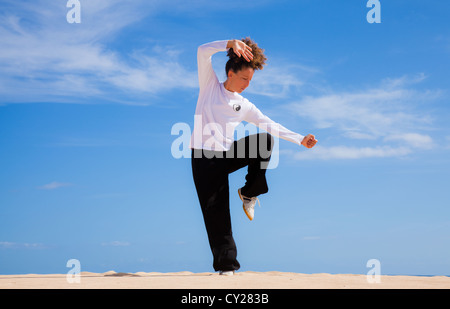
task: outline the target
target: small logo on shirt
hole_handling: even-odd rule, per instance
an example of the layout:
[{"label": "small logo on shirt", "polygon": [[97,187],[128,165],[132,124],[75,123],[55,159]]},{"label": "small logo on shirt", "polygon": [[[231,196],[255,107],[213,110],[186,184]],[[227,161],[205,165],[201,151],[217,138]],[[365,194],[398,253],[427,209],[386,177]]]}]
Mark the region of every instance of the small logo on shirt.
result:
[{"label": "small logo on shirt", "polygon": [[238,104],[234,104],[233,107],[234,111],[238,112],[239,110],[240,112],[241,106]]}]

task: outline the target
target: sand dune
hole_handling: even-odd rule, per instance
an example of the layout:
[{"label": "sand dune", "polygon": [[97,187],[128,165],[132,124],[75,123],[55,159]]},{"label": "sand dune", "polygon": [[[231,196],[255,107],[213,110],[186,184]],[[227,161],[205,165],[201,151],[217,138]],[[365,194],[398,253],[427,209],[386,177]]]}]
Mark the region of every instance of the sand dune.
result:
[{"label": "sand dune", "polygon": [[40,275],[36,274],[20,275],[0,275],[0,289],[139,289],[447,289],[450,289],[450,277],[440,276],[431,277],[411,276],[381,276],[381,283],[368,283],[366,275],[338,274],[306,274],[271,271],[272,272],[255,272],[249,271],[237,273],[233,276],[220,276],[216,273],[193,273],[188,271],[172,273],[143,272],[127,273],[110,271],[105,273],[81,272],[78,283],[69,283],[65,274],[56,274]]}]

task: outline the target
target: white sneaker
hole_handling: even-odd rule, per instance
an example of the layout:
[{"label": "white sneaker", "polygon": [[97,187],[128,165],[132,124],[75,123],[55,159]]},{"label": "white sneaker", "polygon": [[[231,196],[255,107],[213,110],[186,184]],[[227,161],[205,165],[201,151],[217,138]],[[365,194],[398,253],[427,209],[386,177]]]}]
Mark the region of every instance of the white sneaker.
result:
[{"label": "white sneaker", "polygon": [[258,198],[256,197],[254,197],[250,198],[242,195],[241,193],[241,189],[238,189],[238,192],[239,196],[243,203],[243,207],[244,211],[249,219],[252,220],[253,220],[254,216],[254,208],[257,200],[260,207],[260,203]]},{"label": "white sneaker", "polygon": [[234,271],[221,271],[220,270],[219,275],[229,276],[233,276],[234,275]]}]

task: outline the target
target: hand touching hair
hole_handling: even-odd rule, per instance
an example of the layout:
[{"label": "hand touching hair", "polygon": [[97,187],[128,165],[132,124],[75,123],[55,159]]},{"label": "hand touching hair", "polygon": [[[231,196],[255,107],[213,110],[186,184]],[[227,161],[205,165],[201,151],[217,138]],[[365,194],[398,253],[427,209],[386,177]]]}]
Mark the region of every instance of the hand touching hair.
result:
[{"label": "hand touching hair", "polygon": [[255,70],[262,70],[265,63],[267,59],[264,54],[264,50],[260,48],[257,44],[248,37],[241,40],[236,40],[230,41],[229,48],[227,55],[229,59],[226,64],[226,74],[228,75],[229,70],[236,72],[240,71],[243,67],[250,67]]}]

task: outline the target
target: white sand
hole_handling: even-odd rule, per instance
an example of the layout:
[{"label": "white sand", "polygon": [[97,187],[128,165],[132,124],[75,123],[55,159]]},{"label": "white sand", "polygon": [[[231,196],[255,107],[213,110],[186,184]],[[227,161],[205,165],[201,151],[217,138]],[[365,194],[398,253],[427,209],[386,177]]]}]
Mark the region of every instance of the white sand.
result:
[{"label": "white sand", "polygon": [[220,276],[216,273],[196,273],[188,272],[166,273],[148,273],[140,272],[131,274],[111,272],[97,273],[81,272],[80,277],[80,283],[68,283],[66,274],[40,275],[36,274],[20,275],[0,275],[0,289],[114,289],[311,289],[438,289],[450,289],[450,278],[443,276],[426,277],[416,276],[381,276],[381,283],[367,283],[367,275],[337,274],[306,274],[271,271],[272,272],[238,272],[233,276]]}]

